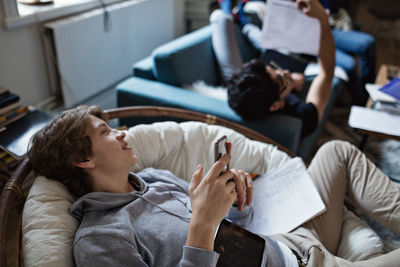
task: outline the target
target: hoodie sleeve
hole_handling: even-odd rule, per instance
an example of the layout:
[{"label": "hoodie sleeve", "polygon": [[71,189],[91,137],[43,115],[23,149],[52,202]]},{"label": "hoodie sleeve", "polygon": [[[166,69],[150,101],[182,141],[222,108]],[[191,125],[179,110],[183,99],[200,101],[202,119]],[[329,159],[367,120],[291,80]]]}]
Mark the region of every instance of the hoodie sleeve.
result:
[{"label": "hoodie sleeve", "polygon": [[180,267],[207,267],[216,266],[219,256],[220,255],[216,252],[194,247],[187,246],[183,246],[183,254],[182,259],[180,265]]},{"label": "hoodie sleeve", "polygon": [[[149,265],[140,254],[136,245],[124,239],[108,236],[100,235],[81,238],[75,243],[73,248],[74,252],[74,259],[77,267],[83,266],[87,267],[110,266],[127,266],[144,267]],[[180,267],[215,267],[219,256],[219,254],[215,252],[193,247],[184,246],[182,258],[180,263]]]}]

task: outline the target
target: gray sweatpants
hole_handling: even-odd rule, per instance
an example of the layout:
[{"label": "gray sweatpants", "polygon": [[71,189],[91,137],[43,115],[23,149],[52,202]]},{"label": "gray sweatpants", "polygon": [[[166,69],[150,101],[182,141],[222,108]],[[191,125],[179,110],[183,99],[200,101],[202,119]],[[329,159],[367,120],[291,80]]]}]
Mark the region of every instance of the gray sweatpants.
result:
[{"label": "gray sweatpants", "polygon": [[387,254],[363,261],[354,263],[335,256],[340,241],[343,216],[343,206],[345,197],[349,198],[358,208],[396,233],[400,235],[400,189],[360,151],[354,146],[347,142],[341,141],[334,141],[324,144],[318,151],[309,167],[309,171],[316,186],[327,208],[326,212],[301,226],[290,233],[277,235],[271,237],[281,241],[300,254],[303,258],[308,259],[308,266],[400,266],[400,248]]}]

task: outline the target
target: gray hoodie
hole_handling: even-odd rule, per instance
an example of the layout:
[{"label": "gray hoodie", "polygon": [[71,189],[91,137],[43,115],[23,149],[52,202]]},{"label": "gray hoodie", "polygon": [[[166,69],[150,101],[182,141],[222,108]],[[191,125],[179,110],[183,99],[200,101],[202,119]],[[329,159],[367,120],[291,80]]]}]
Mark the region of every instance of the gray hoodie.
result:
[{"label": "gray hoodie", "polygon": [[[73,252],[76,266],[176,266],[188,267],[216,266],[219,256],[217,252],[183,245],[186,241],[191,214],[190,200],[187,192],[188,182],[176,177],[170,171],[147,168],[137,174],[130,173],[129,181],[137,190],[124,194],[118,193],[96,192],[87,194],[76,201],[71,208],[71,214],[81,222],[75,237]],[[282,266],[282,254],[277,242],[265,236],[266,248],[264,258],[266,266]],[[233,208],[228,216],[240,225],[244,225],[252,216],[251,208],[246,212],[237,212]]]},{"label": "gray hoodie", "polygon": [[191,215],[190,210],[190,203],[187,190],[188,186],[187,182],[174,176],[168,171],[157,170],[149,168],[142,171],[136,175],[130,173],[130,181],[137,190],[126,194],[115,193],[95,192],[87,194],[76,201],[71,208],[71,214],[81,222],[75,237],[73,249],[76,266],[215,266],[219,256],[217,252],[191,247],[185,245]]}]

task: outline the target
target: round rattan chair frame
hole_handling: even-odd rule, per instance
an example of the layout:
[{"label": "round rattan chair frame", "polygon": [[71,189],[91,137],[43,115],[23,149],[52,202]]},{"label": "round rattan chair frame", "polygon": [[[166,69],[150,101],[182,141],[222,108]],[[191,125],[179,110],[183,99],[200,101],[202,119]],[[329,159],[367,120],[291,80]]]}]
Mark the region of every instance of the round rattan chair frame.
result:
[{"label": "round rattan chair frame", "polygon": [[[151,106],[133,106],[106,110],[104,111],[106,119],[111,120],[111,119],[133,117],[167,117],[192,121],[196,121],[223,126],[234,130],[242,134],[251,139],[275,145],[281,150],[287,153],[291,156],[295,156],[295,154],[286,148],[272,140],[257,132],[246,127],[215,116],[198,112],[174,108]],[[18,259],[17,266],[23,266],[22,250],[21,245],[21,224],[23,205],[25,201],[25,197],[22,190],[23,183],[28,175],[33,170],[28,158],[25,158],[19,165],[4,187],[1,195],[0,210],[0,266],[7,266],[7,260],[11,251],[7,251],[7,245],[6,234],[10,226],[9,217],[9,211],[13,208],[18,208],[19,220],[18,230],[15,234],[18,241],[18,251],[12,251]],[[23,204],[16,205],[17,201]]]}]

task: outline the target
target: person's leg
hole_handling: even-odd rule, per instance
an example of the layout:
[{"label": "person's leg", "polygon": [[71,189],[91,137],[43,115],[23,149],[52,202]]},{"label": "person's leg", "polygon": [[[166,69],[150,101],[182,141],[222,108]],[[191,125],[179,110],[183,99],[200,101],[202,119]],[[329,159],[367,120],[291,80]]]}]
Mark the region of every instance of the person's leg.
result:
[{"label": "person's leg", "polygon": [[335,256],[341,234],[341,228],[343,217],[343,205],[345,196],[349,197],[355,205],[396,233],[400,233],[400,189],[393,183],[360,151],[354,146],[347,142],[341,141],[333,141],[325,144],[319,149],[308,169],[326,207],[326,212],[287,234],[281,234],[271,237],[281,241],[297,252],[304,258],[310,260],[306,266],[397,266],[400,253],[400,248],[384,255],[360,262],[352,262]]},{"label": "person's leg", "polygon": [[396,233],[400,234],[400,189],[360,151],[354,146],[347,142],[339,141],[328,142],[319,149],[310,166],[309,171],[316,186],[327,208],[326,212],[320,216],[304,224],[304,227],[309,229],[322,243],[330,253],[335,255],[340,237],[343,213],[343,205],[345,196],[348,196],[353,203],[364,212],[378,221]]},{"label": "person's leg", "polygon": [[[349,76],[349,85],[351,89],[353,104],[360,105],[364,105],[368,97],[368,95],[364,87],[366,83],[373,83],[375,78],[376,58],[376,52],[375,39],[370,35],[366,33],[357,31],[348,31],[332,30],[337,51],[336,52],[336,64],[345,69]],[[360,61],[361,73],[356,67],[354,56],[358,56]]]},{"label": "person's leg", "polygon": [[361,68],[362,72],[362,78],[365,79],[365,82],[373,82],[375,78],[376,58],[376,46],[374,37],[367,33],[362,32],[358,31],[345,31],[333,30],[332,33],[334,37],[336,48],[346,53],[357,55],[360,57]]},{"label": "person's leg", "polygon": [[221,0],[219,1],[220,9],[223,11],[227,14],[231,14],[232,6],[232,0]]},{"label": "person's leg", "polygon": [[234,29],[234,23],[233,19],[231,15],[227,14],[220,10],[216,10],[210,15],[210,20],[212,31],[212,43],[216,58],[222,74],[222,78],[226,81],[230,79],[233,74],[241,68],[243,64],[239,48],[237,42]]},{"label": "person's leg", "polygon": [[337,48],[335,53],[336,59],[336,65],[342,67],[347,73],[349,78],[348,85],[352,102],[352,104],[361,106],[365,105],[366,101],[368,97],[367,93],[362,84],[362,80],[360,74],[360,70],[359,70],[354,57],[338,49]]},{"label": "person's leg", "polygon": [[329,267],[333,266],[348,267],[363,267],[368,266],[391,267],[399,265],[400,249],[395,250],[389,253],[366,260],[363,261],[353,262],[347,260],[333,255],[327,251],[323,249],[321,250],[317,248],[312,248],[310,251],[310,257],[307,266],[312,267]]}]

